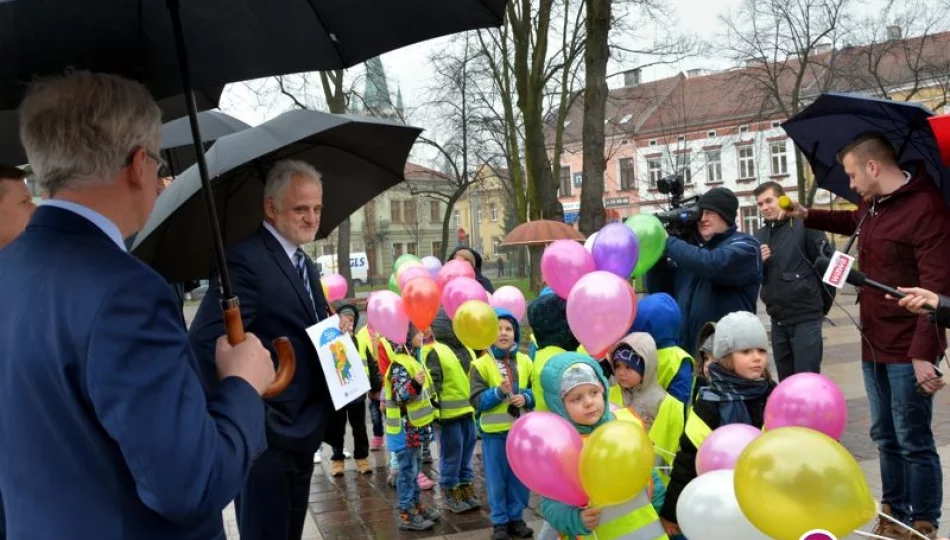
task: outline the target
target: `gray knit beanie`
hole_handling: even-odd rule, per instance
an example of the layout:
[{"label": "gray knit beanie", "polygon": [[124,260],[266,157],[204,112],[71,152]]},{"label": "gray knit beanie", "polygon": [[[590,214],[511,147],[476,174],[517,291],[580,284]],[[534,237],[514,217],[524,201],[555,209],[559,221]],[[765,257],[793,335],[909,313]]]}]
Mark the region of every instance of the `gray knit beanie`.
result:
[{"label": "gray knit beanie", "polygon": [[757,316],[749,312],[743,311],[736,311],[728,314],[719,320],[715,328],[713,354],[715,358],[720,359],[736,351],[751,349],[761,349],[768,350],[769,345],[766,330]]}]

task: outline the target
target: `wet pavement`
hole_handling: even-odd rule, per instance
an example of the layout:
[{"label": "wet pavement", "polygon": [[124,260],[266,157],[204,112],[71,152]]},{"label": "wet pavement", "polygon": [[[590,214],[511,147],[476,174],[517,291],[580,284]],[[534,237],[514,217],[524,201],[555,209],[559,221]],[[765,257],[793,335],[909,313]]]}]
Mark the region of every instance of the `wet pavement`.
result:
[{"label": "wet pavement", "polygon": [[[385,484],[389,453],[372,452],[369,459],[376,467],[374,474],[362,476],[357,473],[352,459],[347,459],[345,476],[338,478],[329,477],[329,449],[324,447],[324,463],[317,467],[311,483],[310,513],[304,538],[308,540],[365,539],[395,540],[407,538],[416,539],[487,540],[491,534],[491,525],[486,508],[459,515],[446,514],[433,530],[422,533],[408,533],[397,530],[395,517],[396,491]],[[876,448],[868,437],[869,419],[866,393],[860,368],[860,335],[848,316],[858,317],[853,295],[841,294],[838,305],[829,315],[836,326],[825,324],[823,373],[839,384],[847,399],[849,415],[848,428],[841,441],[859,462],[875,497],[880,497],[880,481]],[[937,394],[933,426],[944,469],[944,491],[950,489],[950,417],[942,413],[950,410],[950,388]],[[475,464],[479,496],[486,502],[480,455],[476,451]],[[423,492],[423,502],[441,509],[441,495],[437,486],[433,491]],[[228,509],[225,514],[231,540],[238,538],[232,510]],[[524,518],[538,531],[540,517],[530,508]],[[424,470],[434,480],[438,479],[437,460],[433,465],[424,465]],[[944,504],[944,523],[950,523],[950,506]],[[531,507],[537,509],[538,497],[533,495]],[[769,324],[760,304],[760,316]],[[433,444],[433,454],[437,455],[438,445]],[[947,533],[947,524],[941,526],[941,531]],[[854,534],[848,538],[861,538]]]}]

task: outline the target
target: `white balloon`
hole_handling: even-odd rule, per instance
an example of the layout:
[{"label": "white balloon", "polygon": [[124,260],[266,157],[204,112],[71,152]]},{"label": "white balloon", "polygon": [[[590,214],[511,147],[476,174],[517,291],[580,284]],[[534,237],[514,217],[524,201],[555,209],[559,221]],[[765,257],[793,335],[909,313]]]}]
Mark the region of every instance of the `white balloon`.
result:
[{"label": "white balloon", "polygon": [[745,517],[740,508],[735,494],[733,470],[715,470],[698,477],[691,481],[680,494],[676,508],[678,524],[683,534],[691,540],[769,540],[768,536],[761,532]]},{"label": "white balloon", "polygon": [[593,246],[598,233],[599,232],[595,232],[589,236],[586,240],[584,245],[587,251],[592,253]]}]

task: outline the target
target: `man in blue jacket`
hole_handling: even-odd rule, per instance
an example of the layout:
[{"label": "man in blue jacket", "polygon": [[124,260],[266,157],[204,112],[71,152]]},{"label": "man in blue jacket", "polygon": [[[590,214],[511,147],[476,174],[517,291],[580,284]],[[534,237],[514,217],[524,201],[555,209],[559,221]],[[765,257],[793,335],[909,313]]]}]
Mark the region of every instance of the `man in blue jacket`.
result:
[{"label": "man in blue jacket", "polygon": [[698,205],[701,215],[696,229],[699,239],[696,245],[674,236],[667,237],[665,261],[661,260],[647,275],[646,285],[649,292],[668,292],[676,299],[685,318],[679,344],[688,351],[696,350],[698,337],[703,325],[710,321],[717,321],[723,316],[734,311],[747,311],[755,313],[762,275],[762,265],[759,242],[751,236],[738,231],[735,224],[738,208],[738,199],[732,191],[726,188],[718,187],[709,190],[699,198]]},{"label": "man in blue jacket", "polygon": [[255,336],[232,348],[218,335],[216,357],[217,390],[206,394],[172,291],[161,276],[127,253],[123,239],[141,229],[157,198],[161,112],[143,85],[114,76],[79,71],[35,84],[20,106],[20,137],[41,187],[51,196],[36,210],[25,232],[0,252],[0,428],[4,441],[0,457],[0,484],[9,539],[74,538],[110,540],[225,539],[221,511],[237,495],[256,455],[265,449],[264,406],[260,396],[275,376],[269,354]]}]

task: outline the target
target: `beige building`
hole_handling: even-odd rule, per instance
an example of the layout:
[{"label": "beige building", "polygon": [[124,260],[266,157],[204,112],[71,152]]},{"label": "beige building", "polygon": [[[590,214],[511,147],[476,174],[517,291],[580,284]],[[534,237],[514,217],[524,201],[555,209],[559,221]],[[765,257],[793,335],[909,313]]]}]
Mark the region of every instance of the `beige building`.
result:
[{"label": "beige building", "polygon": [[501,250],[500,245],[512,220],[513,210],[506,186],[507,170],[497,169],[485,164],[477,173],[479,178],[455,204],[452,224],[460,243],[471,247],[481,253],[485,264],[495,264],[499,257],[508,260],[510,256]]}]

